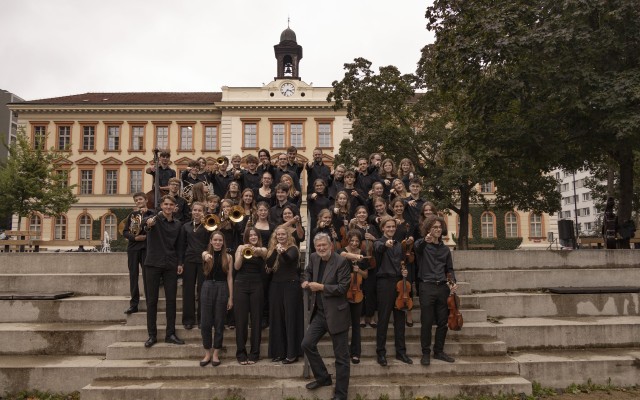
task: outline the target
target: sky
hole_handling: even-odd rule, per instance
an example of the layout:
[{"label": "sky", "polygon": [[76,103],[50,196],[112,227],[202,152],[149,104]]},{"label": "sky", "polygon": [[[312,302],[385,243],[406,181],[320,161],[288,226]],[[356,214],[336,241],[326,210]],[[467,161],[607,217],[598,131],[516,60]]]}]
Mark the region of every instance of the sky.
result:
[{"label": "sky", "polygon": [[260,86],[273,80],[276,73],[276,61],[273,50],[290,17],[290,26],[296,33],[297,43],[303,47],[303,58],[300,63],[301,80],[316,86],[330,86],[332,81],[342,79],[344,64],[359,56],[370,60],[376,70],[381,66],[395,65],[404,73],[414,72],[423,46],[433,41],[433,34],[426,30],[425,10],[431,1],[405,0],[325,0],[319,1],[295,0],[0,0],[0,24],[3,32],[0,36],[0,87],[28,100],[92,92],[219,92],[222,86]]}]

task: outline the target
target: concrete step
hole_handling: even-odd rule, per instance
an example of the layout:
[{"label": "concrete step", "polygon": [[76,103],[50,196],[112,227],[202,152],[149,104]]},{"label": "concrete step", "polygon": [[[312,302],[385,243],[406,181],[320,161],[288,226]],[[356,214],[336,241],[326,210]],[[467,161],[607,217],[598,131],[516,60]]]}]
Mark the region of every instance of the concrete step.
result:
[{"label": "concrete step", "polygon": [[[196,359],[202,356],[203,352],[201,343],[190,340],[187,344],[180,346],[171,345],[161,342],[149,349],[143,347],[140,342],[116,342],[107,347],[106,358],[110,360],[139,359]],[[451,337],[446,341],[445,350],[448,354],[467,356],[492,356],[505,355],[507,350],[506,343],[488,338],[465,338]],[[226,359],[235,359],[237,347],[235,343],[235,336],[228,337],[223,344],[222,351]],[[333,349],[330,339],[327,334],[318,345],[320,353],[325,357],[333,356]],[[376,356],[375,347],[375,340],[362,341],[362,357],[372,357]],[[416,356],[422,353],[419,341],[412,340],[407,342],[407,353]],[[260,354],[266,359],[268,352],[268,340],[261,342]],[[388,346],[388,353],[390,357],[396,356],[394,346]],[[249,342],[246,349],[250,348]]]},{"label": "concrete step", "polygon": [[637,385],[640,380],[640,370],[639,366],[640,354],[640,347],[629,348],[584,349],[568,350],[556,349],[552,350],[526,351],[513,352],[512,357],[520,364],[520,375],[529,380],[543,382],[545,387],[564,388],[571,384],[586,383],[588,379],[597,384],[606,384],[610,383],[615,386],[628,386]]},{"label": "concrete step", "polygon": [[606,286],[619,286],[625,282],[629,284],[640,282],[640,268],[575,268],[573,269],[528,269],[502,270],[498,269],[490,270],[472,270],[460,271],[456,273],[456,278],[461,281],[472,283],[473,291],[514,291],[530,289],[539,289],[549,287],[572,287],[581,286],[585,287]]},{"label": "concrete step", "polygon": [[12,355],[0,356],[0,393],[37,389],[42,391],[63,392],[67,393],[73,390],[77,390],[91,383],[96,375],[96,368],[103,360],[103,356],[80,356]]},{"label": "concrete step", "polygon": [[18,253],[8,254],[0,254],[0,265],[3,265],[2,272],[6,274],[33,274],[56,273],[128,273],[127,260],[127,253],[66,253],[38,253],[22,254]]},{"label": "concrete step", "polygon": [[[304,364],[301,358],[297,363],[285,365],[264,359],[252,365],[240,365],[234,357],[221,358],[222,364],[214,369],[210,366],[204,368],[199,366],[202,355],[191,359],[125,360],[106,360],[101,363],[97,371],[97,379],[150,379],[159,380],[182,379],[216,376],[226,377],[263,378],[295,378],[302,377]],[[449,363],[434,359],[428,368],[421,365],[416,354],[414,364],[410,365],[401,362],[392,357],[388,358],[388,366],[382,368],[373,357],[367,358],[362,358],[359,364],[351,366],[351,377],[358,377],[375,376],[382,377],[400,374],[407,376],[417,376],[462,375],[518,375],[518,364],[509,357],[502,356],[468,357],[457,357],[456,363]],[[335,359],[326,357],[325,362],[331,374],[335,373]]]},{"label": "concrete step", "polygon": [[[478,309],[460,309],[465,323],[470,322],[485,322],[487,319],[487,315],[486,311]],[[146,325],[147,316],[145,312],[139,312],[128,316],[127,315],[126,321],[127,325]],[[412,309],[412,315],[414,323],[420,322],[420,311],[419,307]],[[158,312],[157,317],[157,323],[166,323],[166,312]],[[178,311],[176,314],[176,324],[182,324],[182,312]]]},{"label": "concrete step", "polygon": [[75,295],[124,296],[129,295],[129,288],[128,273],[96,273],[74,274],[76,273],[64,274],[0,274],[0,291],[9,292],[43,292],[72,291]]},{"label": "concrete step", "polygon": [[558,294],[538,292],[534,293],[522,292],[503,292],[501,293],[480,293],[462,296],[460,301],[467,306],[486,310],[488,315],[496,317],[567,317],[590,316],[607,316],[640,315],[640,295],[635,293],[587,294]]},{"label": "concrete step", "polygon": [[640,316],[616,316],[612,317],[586,317],[508,318],[502,319],[496,325],[496,338],[506,342],[509,349],[556,348],[601,347],[640,347]]},{"label": "concrete step", "polygon": [[[195,400],[208,400],[213,397],[224,398],[234,396],[249,399],[277,400],[299,398],[329,398],[333,396],[333,387],[323,387],[312,392],[304,387],[311,379],[279,379],[257,380],[242,378],[225,378],[224,382],[202,379],[182,380],[97,380],[82,389],[81,395],[83,400],[103,400],[117,398],[126,400],[139,399]],[[349,384],[349,399],[364,398],[372,399],[385,398],[392,400],[411,398],[434,398],[439,396],[453,397],[461,393],[478,395],[482,394],[517,393],[532,394],[531,382],[517,376],[440,376],[427,379],[417,379],[413,376],[396,375],[382,380],[377,377],[351,377]],[[209,376],[213,375],[210,367],[208,367]]]}]

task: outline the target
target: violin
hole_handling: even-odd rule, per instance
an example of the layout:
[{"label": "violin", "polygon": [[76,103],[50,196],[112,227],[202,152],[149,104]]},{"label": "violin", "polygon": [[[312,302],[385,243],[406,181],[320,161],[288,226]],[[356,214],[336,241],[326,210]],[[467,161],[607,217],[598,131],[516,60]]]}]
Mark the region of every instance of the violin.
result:
[{"label": "violin", "polygon": [[[410,311],[413,307],[413,301],[411,297],[411,283],[407,281],[406,277],[403,276],[402,280],[397,282],[396,287],[398,294],[395,303],[395,308],[402,311]],[[402,271],[406,270],[405,263],[403,260],[401,263]]]},{"label": "violin", "polygon": [[[459,296],[455,293],[450,293],[447,300],[447,304],[449,309],[448,324],[448,329],[455,331],[461,330],[463,323],[463,317],[459,310],[459,305],[460,301]],[[451,277],[451,274],[447,274],[447,281],[449,286],[452,287],[454,284]]]},{"label": "violin", "polygon": [[347,233],[348,219],[347,214],[345,213],[340,212],[340,216],[342,216],[343,223],[340,227],[339,229],[339,233],[340,241],[336,242],[336,248],[338,249],[342,249],[347,247],[348,243]]},{"label": "violin", "polygon": [[[361,245],[361,249],[364,255],[369,258],[369,269],[373,269],[376,268],[376,261],[374,256],[373,258],[373,244],[372,240],[364,239]],[[368,233],[369,227],[368,223],[364,228],[365,232],[365,234]]]},{"label": "violin", "polygon": [[[361,289],[362,281],[362,276],[356,272],[351,272],[351,280],[350,285],[347,291],[347,302],[356,304],[362,302],[364,296]],[[357,261],[353,260],[352,262],[354,267],[356,265]]]}]

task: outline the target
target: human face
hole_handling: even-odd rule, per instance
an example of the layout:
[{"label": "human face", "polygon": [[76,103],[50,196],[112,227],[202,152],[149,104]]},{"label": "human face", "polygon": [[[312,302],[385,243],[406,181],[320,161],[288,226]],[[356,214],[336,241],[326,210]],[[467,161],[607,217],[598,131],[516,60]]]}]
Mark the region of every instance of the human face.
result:
[{"label": "human face", "polygon": [[223,212],[228,216],[232,209],[232,206],[230,202],[226,201],[222,203],[222,207],[221,207]]},{"label": "human face", "polygon": [[382,167],[383,167],[383,171],[388,174],[391,174],[393,171],[393,166],[391,162],[388,162],[384,163]]},{"label": "human face", "polygon": [[137,208],[141,209],[142,208],[146,208],[147,199],[143,196],[137,196],[134,200],[134,202]]},{"label": "human face", "polygon": [[379,154],[375,154],[371,160],[373,165],[380,165],[382,159],[380,155]]},{"label": "human face", "polygon": [[442,224],[438,221],[436,221],[431,228],[429,233],[430,233],[433,238],[438,239],[441,237],[442,233]]},{"label": "human face", "polygon": [[319,182],[315,184],[314,187],[316,193],[323,193],[325,189],[325,187],[324,183],[320,182]]},{"label": "human face", "polygon": [[341,167],[339,167],[335,169],[334,176],[337,179],[341,179],[344,177],[345,169]]},{"label": "human face", "polygon": [[229,190],[230,194],[237,194],[238,191],[239,193],[239,187],[237,183],[233,182],[229,185],[229,187],[228,192]]},{"label": "human face", "polygon": [[245,191],[243,195],[242,196],[243,203],[249,205],[253,202],[253,192],[249,191]]},{"label": "human face", "polygon": [[207,205],[209,210],[213,210],[217,207],[218,203],[219,202],[213,201],[207,201]]},{"label": "human face", "polygon": [[263,185],[268,187],[269,186],[272,184],[273,179],[270,173],[264,173],[262,176],[262,181]]},{"label": "human face", "polygon": [[332,248],[332,244],[329,240],[321,239],[314,243],[314,244],[316,251],[316,252],[322,259],[326,260],[331,256]]},{"label": "human face", "polygon": [[313,153],[313,158],[316,163],[318,163],[322,162],[322,151],[318,150],[314,150]]},{"label": "human face", "polygon": [[241,165],[241,158],[239,157],[237,157],[232,159],[232,164],[234,169],[240,169]]},{"label": "human face", "polygon": [[403,182],[399,180],[395,180],[393,184],[393,188],[395,189],[397,193],[400,193],[404,192],[404,184]]},{"label": "human face", "polygon": [[248,240],[250,245],[256,246],[258,242],[258,235],[256,231],[252,229],[249,231],[249,235]]},{"label": "human face", "polygon": [[161,207],[163,214],[167,217],[173,214],[173,213],[175,209],[175,203],[168,199],[165,199],[162,204]]},{"label": "human face", "polygon": [[394,213],[396,216],[400,216],[403,215],[404,210],[404,206],[402,202],[398,201],[399,202],[394,203],[393,209]]},{"label": "human face", "polygon": [[194,205],[192,208],[192,220],[199,223],[201,220],[204,214],[204,211],[202,206],[198,205]]},{"label": "human face", "polygon": [[321,222],[323,222],[325,226],[325,227],[330,225],[331,223],[332,218],[330,213],[325,213],[321,218]]},{"label": "human face", "polygon": [[360,222],[366,222],[368,215],[367,211],[364,209],[359,209],[356,213],[356,219]]},{"label": "human face", "polygon": [[388,238],[391,239],[394,235],[396,231],[396,224],[394,220],[391,220],[387,222],[383,228],[384,235]]},{"label": "human face", "polygon": [[285,229],[279,229],[275,231],[276,237],[276,241],[281,244],[286,244],[287,240],[287,233]]},{"label": "human face", "polygon": [[342,194],[339,194],[337,198],[337,203],[339,207],[343,207],[346,206],[348,200],[346,195]]},{"label": "human face", "polygon": [[285,209],[282,216],[284,221],[287,222],[294,218],[294,215],[291,209],[287,208],[285,208]]},{"label": "human face", "polygon": [[350,176],[345,176],[344,179],[345,184],[349,187],[352,187],[354,184],[355,180],[355,176],[349,175]]},{"label": "human face", "polygon": [[170,156],[159,156],[160,164],[164,167],[166,167],[167,166],[169,162]]},{"label": "human face", "polygon": [[263,220],[266,219],[267,219],[269,210],[267,207],[261,206],[259,208],[258,206],[257,213],[258,217]]},{"label": "human face", "polygon": [[377,215],[383,215],[385,212],[385,205],[383,202],[379,202],[379,201],[374,204],[374,208]]},{"label": "human face", "polygon": [[194,166],[189,169],[189,173],[193,176],[197,175],[198,171],[199,171],[199,167],[198,166]]},{"label": "human face", "polygon": [[276,199],[281,203],[287,200],[287,192],[283,190],[276,190]]},{"label": "human face", "polygon": [[424,207],[423,212],[423,216],[425,216],[426,217],[434,214],[432,207],[427,205],[427,206]]},{"label": "human face", "polygon": [[400,166],[402,171],[402,172],[406,174],[406,173],[410,172],[410,163],[405,161],[406,162],[402,162]]},{"label": "human face", "polygon": [[419,195],[421,187],[420,185],[413,183],[415,184],[410,184],[409,188],[412,195]]},{"label": "human face", "polygon": [[257,168],[257,163],[253,161],[249,161],[247,164],[249,171],[254,172]]},{"label": "human face", "polygon": [[262,164],[268,163],[269,160],[265,152],[260,152],[258,156],[260,163],[264,163]]},{"label": "human face", "polygon": [[206,159],[201,158],[199,159],[198,160],[198,164],[200,169],[203,170],[206,166]]},{"label": "human face", "polygon": [[169,183],[169,191],[173,194],[177,193],[179,189],[179,184],[175,182],[171,183]]},{"label": "human face", "polygon": [[222,234],[217,233],[212,236],[210,242],[212,246],[215,251],[219,251],[222,249],[224,242],[224,238]]},{"label": "human face", "polygon": [[286,153],[288,154],[287,155],[288,161],[293,162],[295,161],[297,153],[297,151],[291,151]]},{"label": "human face", "polygon": [[368,167],[368,163],[366,160],[362,159],[358,161],[358,167],[359,171],[363,173],[366,172],[366,171]]},{"label": "human face", "polygon": [[359,248],[361,243],[357,236],[353,235],[349,241],[349,246],[352,248]]},{"label": "human face", "polygon": [[372,188],[373,194],[374,195],[379,197],[383,195],[384,191],[384,189],[383,185],[378,182],[374,184]]},{"label": "human face", "polygon": [[283,183],[289,186],[289,187],[293,187],[293,182],[292,178],[288,175],[283,175],[281,178],[281,183]]},{"label": "human face", "polygon": [[278,164],[280,168],[285,169],[288,163],[288,158],[286,154],[281,154],[278,158]]}]

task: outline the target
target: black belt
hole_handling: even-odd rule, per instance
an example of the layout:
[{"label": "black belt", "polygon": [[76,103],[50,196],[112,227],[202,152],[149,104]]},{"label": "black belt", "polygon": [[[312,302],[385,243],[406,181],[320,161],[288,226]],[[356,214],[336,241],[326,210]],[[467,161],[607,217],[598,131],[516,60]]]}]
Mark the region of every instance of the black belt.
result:
[{"label": "black belt", "polygon": [[437,285],[442,285],[447,284],[447,282],[446,280],[444,281],[425,280],[422,280],[423,283],[427,283]]}]

